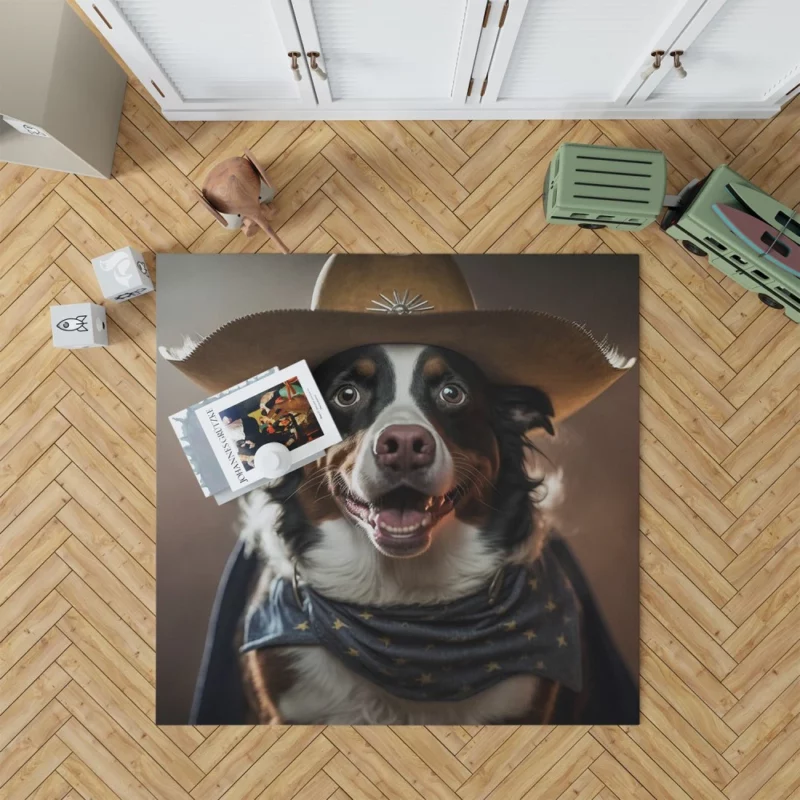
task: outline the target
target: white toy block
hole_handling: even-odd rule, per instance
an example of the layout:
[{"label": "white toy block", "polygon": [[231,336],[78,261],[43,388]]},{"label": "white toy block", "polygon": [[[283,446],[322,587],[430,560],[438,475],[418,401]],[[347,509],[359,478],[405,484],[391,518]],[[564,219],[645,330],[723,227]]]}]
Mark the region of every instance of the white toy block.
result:
[{"label": "white toy block", "polygon": [[50,307],[53,342],[54,347],[70,349],[104,346],[108,345],[108,339],[105,308],[89,302],[67,305],[56,305]]},{"label": "white toy block", "polygon": [[119,302],[131,299],[140,295],[153,291],[154,287],[145,261],[141,253],[130,247],[125,247],[119,250],[94,258],[92,261],[97,279],[104,297]]}]

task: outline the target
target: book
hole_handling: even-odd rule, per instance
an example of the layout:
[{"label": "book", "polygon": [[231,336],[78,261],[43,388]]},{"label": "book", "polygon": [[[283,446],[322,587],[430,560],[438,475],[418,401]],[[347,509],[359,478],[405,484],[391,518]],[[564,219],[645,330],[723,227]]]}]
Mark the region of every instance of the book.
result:
[{"label": "book", "polygon": [[259,467],[256,452],[265,445],[283,445],[289,452],[287,472],[291,472],[317,459],[328,448],[342,439],[306,362],[301,361],[282,369],[272,368],[170,416],[170,421],[205,496],[214,498],[221,504],[252,490],[269,484],[275,477],[265,475]]}]

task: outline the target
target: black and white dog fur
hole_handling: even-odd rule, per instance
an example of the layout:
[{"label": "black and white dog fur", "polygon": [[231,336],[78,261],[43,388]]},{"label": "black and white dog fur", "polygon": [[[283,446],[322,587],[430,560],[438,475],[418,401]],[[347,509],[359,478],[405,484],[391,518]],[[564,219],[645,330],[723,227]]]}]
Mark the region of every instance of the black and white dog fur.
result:
[{"label": "black and white dog fur", "polygon": [[[552,434],[552,407],[546,394],[532,387],[494,387],[474,364],[457,353],[435,347],[388,345],[360,347],[337,355],[315,369],[315,376],[344,440],[313,465],[289,475],[270,490],[252,492],[243,498],[241,537],[263,566],[250,603],[259,603],[277,576],[291,580],[296,562],[300,580],[329,598],[366,605],[443,603],[475,593],[489,582],[502,564],[535,561],[545,536],[536,500],[542,484],[530,478],[526,469],[527,433],[537,428]],[[241,658],[260,721],[342,724],[478,724],[516,720],[534,707],[545,682],[533,676],[516,676],[459,702],[425,702],[402,699],[351,671],[322,647],[296,647],[252,652]],[[282,674],[276,689],[275,672]]]}]

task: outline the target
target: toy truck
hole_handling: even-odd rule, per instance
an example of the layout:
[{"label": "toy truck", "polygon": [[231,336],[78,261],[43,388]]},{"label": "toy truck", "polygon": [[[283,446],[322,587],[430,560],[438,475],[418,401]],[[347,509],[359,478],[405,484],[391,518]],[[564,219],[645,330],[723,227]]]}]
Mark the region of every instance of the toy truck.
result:
[{"label": "toy truck", "polygon": [[560,146],[548,168],[543,187],[543,199],[547,221],[554,224],[572,224],[591,229],[608,227],[623,230],[639,230],[656,221],[666,205],[660,224],[661,229],[696,256],[707,257],[712,265],[747,289],[755,292],[765,305],[783,310],[790,319],[800,323],[800,218],[726,165],[718,167],[702,180],[693,180],[676,196],[666,196],[666,159],[660,151],[630,149],[566,143]]},{"label": "toy truck", "polygon": [[664,205],[667,178],[666,159],[663,152],[566,143],[560,146],[548,169],[544,183],[543,197],[548,222],[559,224],[575,224],[584,228],[600,228],[607,227],[623,230],[639,230],[656,221]]},{"label": "toy truck", "polygon": [[727,186],[745,186],[768,198],[762,191],[724,164],[715,169],[703,180],[684,190],[676,207],[667,209],[659,225],[669,236],[681,242],[688,251],[698,256],[707,256],[711,264],[744,287],[757,293],[762,302],[771,307],[784,310],[787,316],[795,322],[800,322],[800,275],[778,266],[755,249],[728,227],[714,206],[728,206],[746,212],[750,212]]}]

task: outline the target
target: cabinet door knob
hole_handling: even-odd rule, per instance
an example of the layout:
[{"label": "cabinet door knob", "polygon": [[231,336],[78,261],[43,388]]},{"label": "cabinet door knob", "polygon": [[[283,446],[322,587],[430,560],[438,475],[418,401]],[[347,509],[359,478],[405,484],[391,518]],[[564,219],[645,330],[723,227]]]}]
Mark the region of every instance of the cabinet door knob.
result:
[{"label": "cabinet door knob", "polygon": [[290,51],[288,54],[291,60],[290,67],[292,71],[292,75],[294,80],[298,82],[302,80],[302,75],[300,71],[298,60],[302,54],[296,51]]},{"label": "cabinet door knob", "polygon": [[681,57],[685,52],[681,50],[670,51],[670,54],[673,58],[674,67],[676,70],[679,78],[683,79],[687,77],[687,72],[681,62]]},{"label": "cabinet door knob", "polygon": [[315,51],[311,51],[306,54],[310,61],[310,69],[323,81],[327,81],[327,73],[317,64],[317,59],[321,57],[320,53]]},{"label": "cabinet door knob", "polygon": [[652,51],[653,63],[641,73],[641,79],[646,80],[657,70],[660,68],[665,52],[660,50]]}]

